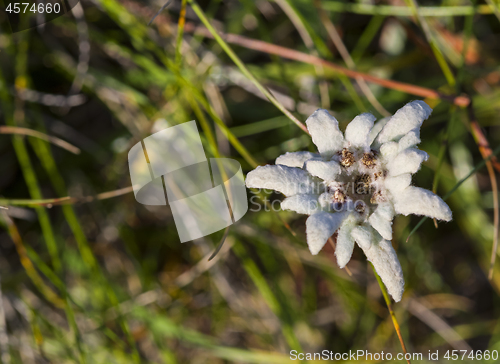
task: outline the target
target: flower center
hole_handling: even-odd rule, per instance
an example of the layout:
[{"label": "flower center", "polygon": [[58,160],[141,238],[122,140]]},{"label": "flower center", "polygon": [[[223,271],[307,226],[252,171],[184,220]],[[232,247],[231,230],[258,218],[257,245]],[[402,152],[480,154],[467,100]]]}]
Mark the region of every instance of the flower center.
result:
[{"label": "flower center", "polygon": [[334,157],[342,167],[342,172],[336,181],[327,186],[327,191],[331,199],[332,206],[336,211],[347,210],[355,211],[359,221],[367,219],[376,208],[378,204],[385,201],[384,193],[380,187],[382,180],[386,177],[387,173],[377,158],[377,151],[363,152],[345,148]]},{"label": "flower center", "polygon": [[351,166],[356,162],[354,156],[355,155],[346,148],[344,148],[341,153],[340,163],[343,167],[347,167],[346,168]]}]

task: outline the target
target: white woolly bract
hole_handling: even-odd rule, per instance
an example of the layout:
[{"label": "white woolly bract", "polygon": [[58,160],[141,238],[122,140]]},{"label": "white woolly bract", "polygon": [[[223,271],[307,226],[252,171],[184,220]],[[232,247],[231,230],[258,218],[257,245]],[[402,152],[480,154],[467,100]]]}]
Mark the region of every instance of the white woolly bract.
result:
[{"label": "white woolly bract", "polygon": [[314,213],[319,211],[320,207],[318,200],[318,196],[311,194],[298,194],[300,195],[295,195],[284,199],[281,204],[281,208],[284,210],[291,210],[301,214],[305,214],[310,215]]},{"label": "white woolly bract", "polygon": [[278,157],[275,162],[276,165],[281,164],[279,165],[284,165],[290,167],[295,167],[302,168],[305,161],[315,158],[319,158],[321,156],[318,154],[305,151],[301,152],[288,152]]},{"label": "white woolly bract", "polygon": [[371,245],[369,249],[363,249],[364,253],[369,261],[372,263],[377,273],[381,278],[389,293],[397,303],[401,300],[404,289],[404,282],[403,273],[399,261],[390,241],[383,239],[376,241]]},{"label": "white woolly bract", "polygon": [[362,148],[368,151],[370,143],[369,142],[369,135],[372,128],[376,119],[372,114],[368,113],[364,113],[357,116],[350,122],[346,128],[345,135],[345,140],[352,146],[356,148]]},{"label": "white woolly bract", "polygon": [[318,254],[325,244],[330,236],[338,229],[346,215],[345,213],[335,213],[335,214],[324,212],[320,212],[310,216],[306,221],[307,243],[312,254],[314,255]]},{"label": "white woolly bract", "polygon": [[374,211],[369,218],[369,222],[374,229],[385,239],[392,240],[392,216],[388,220],[383,214],[383,212],[379,211],[380,207]]},{"label": "white woolly bract", "polygon": [[396,156],[387,166],[388,171],[390,177],[399,175],[407,173],[413,173],[417,172],[420,168],[422,162],[427,160],[428,156],[426,152],[420,150],[415,148],[410,148],[403,151]]},{"label": "white woolly bract", "polygon": [[410,185],[411,181],[411,175],[410,173],[406,173],[393,177],[389,177],[385,179],[385,186],[393,195],[403,190]]},{"label": "white woolly bract", "polygon": [[363,225],[359,225],[354,228],[353,229],[351,235],[359,246],[364,250],[369,249],[372,244],[373,238],[373,229],[369,226]]},{"label": "white woolly bract", "polygon": [[398,143],[394,142],[387,142],[380,147],[380,153],[384,160],[389,161],[393,159],[397,156],[399,146]]},{"label": "white woolly bract", "polygon": [[317,147],[319,152],[324,158],[328,158],[338,151],[342,149],[344,142],[344,137],[338,126],[338,121],[324,109],[317,109],[306,121],[306,125],[314,143]]},{"label": "white woolly bract", "polygon": [[390,119],[390,117],[385,117],[385,118],[378,120],[374,125],[369,134],[369,145],[375,144],[373,143],[382,129]]},{"label": "white woolly bract", "polygon": [[379,145],[391,141],[399,141],[399,139],[411,131],[420,129],[423,122],[425,120],[430,116],[432,110],[424,101],[417,100],[407,104],[396,112],[382,129],[379,134],[376,141]]},{"label": "white woolly bract", "polygon": [[446,221],[450,221],[452,218],[452,213],[448,205],[439,197],[430,191],[419,187],[409,186],[399,194],[395,196],[395,200],[394,207],[396,212],[406,216],[410,214],[421,215]]},{"label": "white woolly bract", "polygon": [[335,180],[341,172],[341,168],[339,164],[335,161],[330,161],[326,162],[321,160],[310,159],[304,163],[304,169],[309,173],[314,176],[319,178],[328,183]]},{"label": "white woolly bract", "polygon": [[400,139],[398,143],[398,152],[401,152],[408,148],[410,148],[414,147],[420,143],[419,132],[420,131],[411,131]]},{"label": "white woolly bract", "polygon": [[338,231],[335,253],[339,267],[344,268],[351,258],[353,251],[355,242],[351,234],[353,229],[356,225],[356,219],[351,215],[348,216],[341,226]]},{"label": "white woolly bract", "polygon": [[314,183],[309,174],[305,171],[301,169],[279,165],[271,166],[270,164],[265,166],[260,166],[247,174],[246,181],[246,186],[250,188],[258,188],[275,190],[282,193],[286,196],[290,196],[298,194],[306,194],[314,192]]}]

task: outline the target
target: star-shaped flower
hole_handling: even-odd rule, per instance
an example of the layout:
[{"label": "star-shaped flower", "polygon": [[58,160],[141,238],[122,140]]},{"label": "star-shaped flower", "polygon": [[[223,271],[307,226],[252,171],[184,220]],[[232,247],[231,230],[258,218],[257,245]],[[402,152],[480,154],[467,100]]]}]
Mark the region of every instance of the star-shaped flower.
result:
[{"label": "star-shaped flower", "polygon": [[442,199],[430,191],[411,185],[411,176],[419,170],[422,162],[427,160],[428,155],[416,147],[420,142],[420,126],[430,116],[432,109],[422,101],[413,101],[404,106],[391,117],[381,120],[374,125],[375,117],[367,112],[353,119],[346,128],[345,135],[339,130],[338,121],[325,110],[319,109],[306,120],[306,124],[319,153],[303,152],[287,153],[277,158],[276,165],[260,166],[247,174],[246,187],[271,189],[283,193],[286,197],[280,205],[283,209],[309,215],[306,223],[307,243],[312,254],[317,255],[330,237],[338,230],[336,252],[338,265],[342,268],[350,261],[355,241],[373,265],[395,301],[400,301],[404,290],[404,280],[401,266],[391,243],[392,235],[392,220],[396,214],[408,215],[413,214],[448,221],[452,219],[451,210]]}]

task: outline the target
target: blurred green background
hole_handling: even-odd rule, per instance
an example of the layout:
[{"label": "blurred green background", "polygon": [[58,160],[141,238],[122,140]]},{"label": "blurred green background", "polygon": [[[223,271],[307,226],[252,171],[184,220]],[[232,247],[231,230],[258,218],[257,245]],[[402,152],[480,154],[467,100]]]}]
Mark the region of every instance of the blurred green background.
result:
[{"label": "blurred green background", "polygon": [[[448,350],[500,350],[500,268],[497,262],[492,279],[488,279],[495,227],[497,163],[479,164],[500,142],[500,7],[497,0],[405,1],[213,0],[199,2],[173,0],[149,26],[149,22],[164,3],[157,1],[84,0],[65,15],[36,28],[12,34],[4,12],[0,28],[0,205],[9,208],[0,210],[0,358],[2,363],[289,363],[289,351],[342,353],[358,350],[399,353],[403,351],[378,283],[362,252],[356,248],[347,273],[336,265],[333,248],[327,246],[317,257],[310,254],[305,243],[305,217],[291,212],[251,212],[230,228],[224,245],[214,260],[207,260],[223,237],[223,230],[199,241],[180,244],[170,209],[145,206],[134,201],[126,158],[129,148],[161,127],[161,118],[173,125],[196,119],[208,157],[223,155],[239,160],[245,173],[257,166],[272,162],[286,151],[315,150],[310,138],[258,90],[263,84],[301,123],[318,107],[327,108],[340,122],[342,130],[355,115],[368,111],[380,118],[393,113],[410,100],[423,99],[435,110],[423,126],[420,147],[431,156],[414,178],[414,183],[444,196],[469,175],[448,200],[455,219],[436,228],[429,219],[405,242],[421,218],[399,216],[395,218],[393,243],[403,268],[407,287],[401,303],[392,304],[408,353],[440,352],[440,363]],[[402,87],[362,81],[366,74],[403,83]],[[361,78],[348,77],[319,59],[362,73]],[[231,44],[215,41],[200,16]],[[459,362],[495,362],[475,355]],[[248,190],[248,197],[262,206],[262,200]],[[462,95],[465,102],[453,102],[453,95]]]}]

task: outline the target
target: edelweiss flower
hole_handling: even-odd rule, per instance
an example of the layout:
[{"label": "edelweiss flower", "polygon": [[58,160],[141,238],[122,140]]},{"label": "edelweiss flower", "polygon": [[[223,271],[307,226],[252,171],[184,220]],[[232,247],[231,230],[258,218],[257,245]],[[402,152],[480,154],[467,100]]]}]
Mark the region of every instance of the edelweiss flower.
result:
[{"label": "edelweiss flower", "polygon": [[374,125],[375,117],[367,112],[353,119],[346,128],[345,135],[339,130],[338,121],[325,110],[319,109],[307,119],[306,124],[319,153],[301,152],[287,153],[277,158],[276,165],[261,166],[247,174],[246,187],[271,189],[281,192],[286,196],[281,205],[283,209],[310,215],[306,222],[307,243],[312,254],[318,254],[332,234],[338,230],[336,253],[338,265],[342,268],[349,262],[356,242],[371,262],[395,301],[400,301],[404,290],[404,281],[401,266],[391,243],[392,235],[392,220],[396,214],[416,214],[450,222],[452,215],[450,209],[442,199],[426,189],[411,186],[411,176],[419,170],[422,162],[427,160],[428,154],[415,147],[420,141],[420,127],[433,110],[422,101],[413,101],[406,105],[389,118],[383,119]]}]

